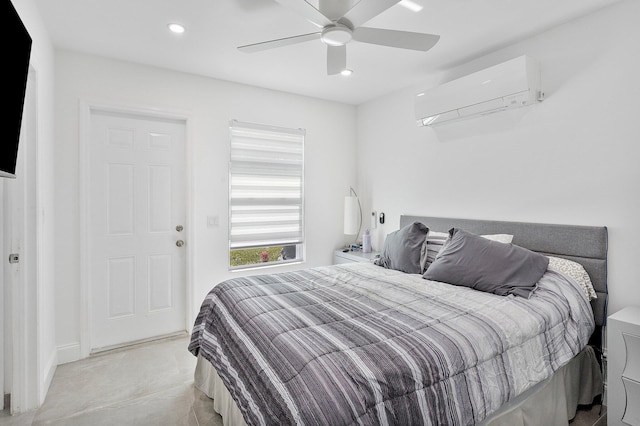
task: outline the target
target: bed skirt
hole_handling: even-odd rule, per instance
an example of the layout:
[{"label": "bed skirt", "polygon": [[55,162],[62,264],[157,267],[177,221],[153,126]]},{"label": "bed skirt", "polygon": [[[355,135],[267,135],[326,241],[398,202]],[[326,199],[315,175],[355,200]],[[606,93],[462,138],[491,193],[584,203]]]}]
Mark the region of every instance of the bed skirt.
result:
[{"label": "bed skirt", "polygon": [[213,366],[204,358],[198,354],[194,378],[194,384],[196,388],[200,390],[213,400],[212,402],[214,411],[221,415],[224,426],[246,426],[243,415]]},{"label": "bed skirt", "polygon": [[[601,370],[594,351],[592,347],[588,346],[567,364],[559,369],[552,377],[536,385],[518,397],[506,404],[482,422],[481,426],[490,426],[567,425],[569,420],[575,417],[577,406],[591,404],[596,396],[602,393],[603,386]],[[214,410],[221,415],[225,426],[247,426],[241,412],[212,365],[205,359],[198,355],[194,379],[195,386],[211,398]]]},{"label": "bed skirt", "polygon": [[518,397],[504,405],[480,424],[484,426],[566,425],[570,419],[574,419],[578,405],[588,405],[592,403],[595,397],[602,393],[603,387],[602,372],[592,346],[588,346],[567,364],[556,371],[552,377],[536,385]]}]

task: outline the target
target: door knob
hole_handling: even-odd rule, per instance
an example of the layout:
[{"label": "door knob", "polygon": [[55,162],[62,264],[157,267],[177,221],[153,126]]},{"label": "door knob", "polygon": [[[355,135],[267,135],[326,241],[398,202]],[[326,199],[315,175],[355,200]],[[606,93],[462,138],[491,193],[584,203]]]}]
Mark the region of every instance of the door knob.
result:
[{"label": "door knob", "polygon": [[184,229],[182,225],[177,225],[176,227],[176,231],[180,232],[184,230],[182,229]]},{"label": "door knob", "polygon": [[181,247],[184,245],[184,241],[182,240],[177,240],[176,242],[176,246]]}]

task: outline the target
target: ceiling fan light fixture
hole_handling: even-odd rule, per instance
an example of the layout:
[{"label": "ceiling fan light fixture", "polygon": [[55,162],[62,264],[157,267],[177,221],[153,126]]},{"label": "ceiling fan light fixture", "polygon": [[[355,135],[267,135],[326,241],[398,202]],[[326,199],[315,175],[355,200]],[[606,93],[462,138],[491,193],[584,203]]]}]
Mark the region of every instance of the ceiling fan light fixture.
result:
[{"label": "ceiling fan light fixture", "polygon": [[324,44],[331,46],[340,46],[344,45],[349,42],[352,38],[352,31],[348,27],[341,25],[336,25],[325,28],[322,32],[321,39]]}]

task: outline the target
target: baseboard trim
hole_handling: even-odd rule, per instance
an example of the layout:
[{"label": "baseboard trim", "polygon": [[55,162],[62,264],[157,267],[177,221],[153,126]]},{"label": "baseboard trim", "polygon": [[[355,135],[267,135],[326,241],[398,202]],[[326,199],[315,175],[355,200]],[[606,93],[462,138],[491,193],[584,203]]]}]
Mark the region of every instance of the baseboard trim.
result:
[{"label": "baseboard trim", "polygon": [[58,363],[58,354],[57,350],[52,351],[44,371],[45,372],[44,381],[42,384],[40,395],[40,399],[39,403],[42,405],[45,399],[54,376]]},{"label": "baseboard trim", "polygon": [[151,342],[164,340],[187,336],[188,334],[186,330],[182,330],[184,331],[180,331],[164,335],[147,338],[129,342],[126,342],[114,345],[97,348],[92,349],[90,355],[92,356],[123,349],[127,349],[135,346]]},{"label": "baseboard trim", "polygon": [[72,343],[70,344],[62,345],[57,347],[57,365],[60,365],[80,360],[81,356],[80,343]]}]

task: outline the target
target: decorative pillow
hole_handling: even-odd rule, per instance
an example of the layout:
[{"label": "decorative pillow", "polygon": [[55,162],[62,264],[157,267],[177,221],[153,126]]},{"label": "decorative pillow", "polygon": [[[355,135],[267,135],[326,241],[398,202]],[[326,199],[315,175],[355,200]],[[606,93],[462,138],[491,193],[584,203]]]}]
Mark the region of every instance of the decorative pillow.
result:
[{"label": "decorative pillow", "polygon": [[548,256],[549,260],[548,268],[564,274],[578,283],[585,293],[588,299],[591,300],[598,298],[591,280],[588,274],[582,265],[576,262],[567,259]]},{"label": "decorative pillow", "polygon": [[[424,273],[435,259],[445,242],[449,236],[450,233],[433,231],[429,230],[425,243],[424,254],[421,258],[421,263],[422,273]],[[493,234],[491,235],[483,235],[481,236],[487,239],[504,243],[511,243],[514,235],[506,234]]]},{"label": "decorative pillow", "polygon": [[377,265],[382,266],[388,269],[393,269],[409,273],[422,273],[420,265],[420,260],[428,229],[425,225],[419,222],[414,222],[402,228],[387,235],[380,257],[373,262]]},{"label": "decorative pillow", "polygon": [[528,298],[537,285],[538,281],[547,270],[549,259],[545,256],[512,244],[506,244],[490,240],[457,228],[452,228],[449,232],[450,236],[434,261],[423,275],[425,279],[470,287],[482,291],[503,295],[511,294]]}]

